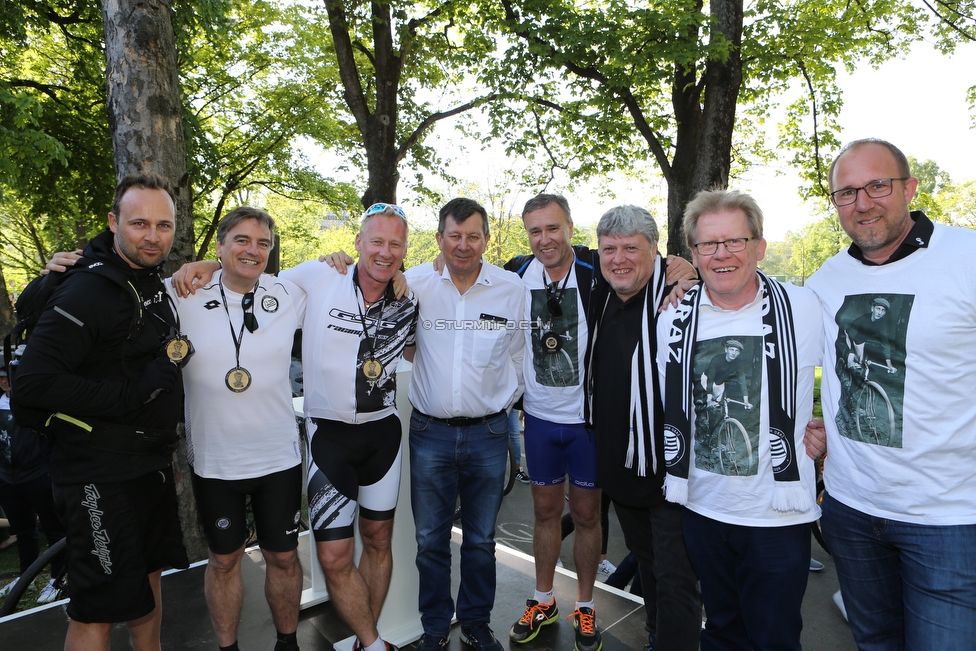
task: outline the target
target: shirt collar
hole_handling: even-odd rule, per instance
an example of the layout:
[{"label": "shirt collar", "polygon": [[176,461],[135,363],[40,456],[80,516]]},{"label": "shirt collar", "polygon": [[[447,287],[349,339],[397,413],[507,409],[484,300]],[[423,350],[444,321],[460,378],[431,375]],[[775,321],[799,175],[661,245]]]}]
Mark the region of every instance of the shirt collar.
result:
[{"label": "shirt collar", "polygon": [[[485,261],[483,257],[480,261],[481,266],[478,277],[473,285],[493,286],[488,270],[489,266]],[[445,265],[440,275],[442,280],[449,282],[454,285],[449,268]]]},{"label": "shirt collar", "polygon": [[[888,264],[905,258],[921,248],[927,248],[934,231],[934,223],[921,211],[911,211],[910,216],[914,223],[904,240],[888,259],[881,264]],[[865,258],[861,249],[853,242],[847,250],[850,255],[862,263],[869,266],[879,266],[878,263],[871,262]]]},{"label": "shirt collar", "polygon": [[703,282],[702,281],[701,286],[702,297],[701,298],[700,307],[707,307],[718,312],[736,312],[747,309],[761,301],[762,297],[762,288],[761,283],[758,288],[754,299],[749,303],[735,310],[729,310],[715,305],[711,300],[708,292]]}]

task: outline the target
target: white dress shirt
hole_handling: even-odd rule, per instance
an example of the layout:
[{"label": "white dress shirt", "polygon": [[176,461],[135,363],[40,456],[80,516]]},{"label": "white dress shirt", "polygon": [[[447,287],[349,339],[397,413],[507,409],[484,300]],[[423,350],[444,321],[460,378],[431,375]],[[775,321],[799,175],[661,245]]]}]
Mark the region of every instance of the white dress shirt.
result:
[{"label": "white dress shirt", "polygon": [[525,339],[521,329],[524,325],[525,288],[518,275],[483,262],[477,280],[462,296],[456,287],[447,268],[439,275],[430,263],[409,269],[406,274],[409,285],[419,300],[420,313],[417,331],[417,349],[409,392],[410,401],[417,410],[435,418],[482,417],[510,408],[522,391],[522,368]]}]

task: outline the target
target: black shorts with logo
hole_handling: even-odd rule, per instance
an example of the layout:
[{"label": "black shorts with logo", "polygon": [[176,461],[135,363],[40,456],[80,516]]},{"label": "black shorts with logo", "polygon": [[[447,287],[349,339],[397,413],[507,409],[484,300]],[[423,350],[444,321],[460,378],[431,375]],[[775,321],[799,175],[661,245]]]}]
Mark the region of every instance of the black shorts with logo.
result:
[{"label": "black shorts with logo", "polygon": [[216,554],[230,554],[241,548],[247,539],[246,498],[250,495],[258,541],[262,549],[273,552],[285,552],[297,549],[302,487],[302,467],[300,463],[292,468],[251,479],[231,480],[204,478],[193,472],[192,481],[198,510],[210,550]]},{"label": "black shorts with logo", "polygon": [[168,567],[187,568],[188,561],[182,540],[172,468],[168,467],[130,480],[118,482],[92,482],[77,484],[55,484],[54,489],[55,500],[67,533],[69,618],[84,623],[104,623],[127,622],[143,617],[154,610],[155,602],[148,574]]}]

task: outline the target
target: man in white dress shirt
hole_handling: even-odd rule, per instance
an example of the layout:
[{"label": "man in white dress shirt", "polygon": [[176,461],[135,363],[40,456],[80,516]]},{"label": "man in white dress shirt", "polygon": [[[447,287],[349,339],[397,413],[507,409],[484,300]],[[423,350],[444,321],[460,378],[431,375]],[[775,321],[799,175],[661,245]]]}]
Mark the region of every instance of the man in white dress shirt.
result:
[{"label": "man in white dress shirt", "polygon": [[[411,496],[418,544],[417,565],[420,572],[419,606],[425,633],[418,646],[419,651],[439,651],[446,646],[454,612],[461,623],[461,639],[478,651],[501,651],[501,646],[488,626],[496,588],[494,541],[495,521],[503,493],[504,474],[508,463],[508,410],[522,391],[522,377],[524,290],[520,277],[481,260],[489,238],[487,212],[476,201],[460,198],[448,202],[440,211],[437,239],[447,267],[439,274],[430,263],[409,269],[405,276],[420,302],[417,347],[406,356],[416,355],[409,396],[414,407],[410,430]],[[461,582],[456,607],[451,595],[451,529],[458,497],[463,535],[461,550]]]}]

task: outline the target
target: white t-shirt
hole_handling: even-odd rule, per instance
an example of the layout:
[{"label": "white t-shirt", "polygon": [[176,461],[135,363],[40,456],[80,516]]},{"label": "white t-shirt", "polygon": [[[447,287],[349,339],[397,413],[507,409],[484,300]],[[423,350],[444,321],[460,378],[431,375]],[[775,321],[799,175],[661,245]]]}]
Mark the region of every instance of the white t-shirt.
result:
[{"label": "white t-shirt", "polygon": [[[553,423],[576,424],[583,422],[583,391],[584,361],[588,339],[586,315],[579,291],[575,264],[571,267],[567,279],[561,279],[558,286],[563,293],[560,303],[563,314],[560,318],[551,316],[547,308],[547,295],[544,282],[550,280],[548,274],[543,281],[544,265],[533,258],[521,278],[526,289],[525,302],[525,314],[530,326],[525,329],[525,350],[523,368],[525,385],[523,404],[526,413]],[[561,344],[557,353],[546,352],[543,345],[543,336],[551,332],[558,336]],[[563,280],[567,283],[563,291]]]},{"label": "white t-shirt", "polygon": [[[712,305],[706,292],[701,299],[692,375],[695,401],[703,401],[717,379],[724,380],[724,397],[743,402],[746,395],[753,408],[749,411],[741,405],[729,403],[729,416],[741,424],[748,440],[733,439],[738,451],[735,470],[719,447],[727,445],[718,423],[725,419],[721,410],[709,410],[707,418],[714,419],[708,428],[699,427],[699,415],[704,412],[697,406],[691,418],[692,424],[687,508],[713,520],[736,525],[759,527],[786,526],[814,521],[821,515],[817,506],[805,513],[776,511],[771,507],[775,485],[770,448],[769,421],[769,400],[764,349],[761,293],[748,305],[734,312]],[[797,345],[797,398],[795,427],[793,437],[801,483],[813,500],[816,490],[815,468],[802,443],[806,426],[812,415],[815,366],[820,365],[823,337],[819,302],[812,291],[786,284],[785,288],[791,305]],[[669,348],[666,343],[677,312],[672,306],[658,320],[658,366],[662,396],[665,401],[665,372]],[[734,361],[735,368],[724,368],[728,363],[725,343],[732,338],[745,348]],[[750,451],[753,461],[750,465],[745,461]]]},{"label": "white t-shirt", "polygon": [[[223,287],[227,302],[226,310],[220,293],[219,270],[210,283],[185,299],[177,297],[168,278],[166,286],[178,309],[181,329],[195,347],[195,353],[184,369],[186,431],[189,463],[200,477],[231,480],[260,477],[293,467],[302,461],[299,435],[293,408],[289,374],[294,334],[304,318],[306,294],[292,283],[269,275],[262,275],[255,296],[253,310],[259,327],[253,333],[241,328],[243,320],[242,295]],[[251,386],[239,393],[232,392],[225,382],[226,374],[236,366],[234,335],[240,339],[240,366],[247,370],[251,378]]]},{"label": "white t-shirt", "polygon": [[483,262],[475,284],[461,295],[452,281],[448,268],[438,275],[430,264],[413,267],[406,272],[407,281],[421,302],[417,338],[417,349],[409,392],[410,401],[416,409],[434,418],[482,417],[510,408],[522,391],[522,369],[525,338],[521,332],[525,304],[522,280],[515,274]]},{"label": "white t-shirt", "polygon": [[[852,508],[877,517],[928,525],[976,524],[976,288],[976,231],[936,224],[928,248],[920,248],[903,259],[879,266],[864,265],[844,250],[828,261],[806,283],[819,296],[824,308],[825,345],[822,393],[828,452],[824,465],[826,487],[831,496]],[[854,320],[870,313],[878,297],[890,305],[876,327],[890,353],[894,373],[870,363],[868,381],[883,389],[894,416],[894,426],[883,430],[884,436],[875,439],[869,430],[865,402],[858,402],[863,384],[855,380],[851,392],[844,391],[842,379],[852,349],[857,357],[856,343],[868,349],[875,344],[856,341],[862,336],[851,333]],[[875,399],[875,417],[888,422],[887,402]],[[865,393],[879,395],[873,388]]]},{"label": "white t-shirt", "polygon": [[[417,300],[412,291],[403,299],[395,299],[389,289],[383,299],[367,309],[353,279],[358,276],[355,266],[344,276],[326,264],[313,260],[281,272],[281,276],[301,287],[308,294],[308,305],[303,330],[302,350],[304,375],[305,415],[353,424],[379,420],[395,413],[396,370],[404,348],[414,343],[417,314]],[[383,367],[378,379],[370,380],[362,372],[363,363],[371,359],[377,359]]]}]

